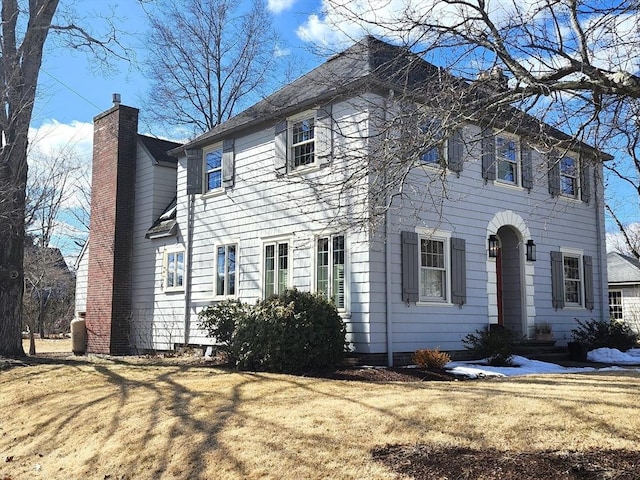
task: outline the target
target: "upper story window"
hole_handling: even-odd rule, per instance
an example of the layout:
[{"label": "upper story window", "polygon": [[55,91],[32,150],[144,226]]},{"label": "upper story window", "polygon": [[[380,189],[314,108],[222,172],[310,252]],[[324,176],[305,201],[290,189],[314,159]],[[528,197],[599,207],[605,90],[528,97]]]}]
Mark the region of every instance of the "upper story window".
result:
[{"label": "upper story window", "polygon": [[[433,120],[422,125],[421,129],[429,144],[438,143],[442,141],[442,130],[440,122]],[[419,159],[423,164],[432,165],[443,165],[444,163],[441,149],[439,145],[434,145],[419,155]],[[444,156],[446,159],[446,151]]]},{"label": "upper story window", "polygon": [[562,195],[573,197],[577,197],[579,190],[579,177],[577,160],[569,156],[565,156],[560,159],[560,163],[559,167],[560,171],[560,191]]},{"label": "upper story window", "polygon": [[170,252],[164,252],[163,267],[163,286],[166,291],[177,290],[183,290],[184,272],[184,251],[176,251]]},{"label": "upper story window", "polygon": [[274,152],[274,166],[278,176],[293,172],[297,170],[304,171],[314,170],[314,167],[321,167],[329,164],[332,160],[334,135],[334,122],[331,105],[327,105],[315,110],[310,110],[284,119],[275,125]]},{"label": "upper story window", "polygon": [[498,182],[516,185],[520,185],[520,161],[519,142],[513,137],[498,135],[495,138],[496,160],[495,162],[497,171],[496,178]]},{"label": "upper story window", "polygon": [[310,165],[315,162],[315,117],[309,117],[299,120],[291,121],[289,126],[291,134],[288,136],[291,140],[290,149],[293,169],[303,166]]},{"label": "upper story window", "polygon": [[205,178],[207,191],[211,191],[219,189],[222,187],[222,180],[223,166],[222,162],[223,152],[221,145],[211,150],[204,152],[205,160],[206,177]]}]

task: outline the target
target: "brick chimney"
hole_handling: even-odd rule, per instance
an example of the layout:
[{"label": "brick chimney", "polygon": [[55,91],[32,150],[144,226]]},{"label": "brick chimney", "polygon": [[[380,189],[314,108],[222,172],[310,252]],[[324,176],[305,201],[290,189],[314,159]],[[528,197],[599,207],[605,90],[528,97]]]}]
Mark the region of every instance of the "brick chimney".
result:
[{"label": "brick chimney", "polygon": [[86,317],[87,335],[87,352],[118,355],[130,353],[131,284],[135,181],[138,119],[138,109],[121,105],[119,94],[113,94],[114,103],[113,107],[94,118],[93,164],[90,226]]}]

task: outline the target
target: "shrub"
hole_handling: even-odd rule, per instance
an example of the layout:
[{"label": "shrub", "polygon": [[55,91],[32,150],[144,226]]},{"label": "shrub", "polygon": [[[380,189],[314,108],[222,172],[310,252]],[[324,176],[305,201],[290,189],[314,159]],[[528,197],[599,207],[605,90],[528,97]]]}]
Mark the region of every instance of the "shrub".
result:
[{"label": "shrub", "polygon": [[218,303],[205,307],[199,314],[199,327],[207,332],[207,336],[216,340],[219,350],[228,354],[231,352],[233,339],[237,323],[247,316],[249,310],[249,306],[236,300],[225,300]]},{"label": "shrub", "polygon": [[540,334],[551,334],[552,332],[552,326],[550,323],[546,322],[536,322],[535,325],[535,333]]},{"label": "shrub", "polygon": [[465,348],[471,351],[482,358],[486,358],[490,365],[499,366],[506,366],[511,365],[511,358],[513,354],[513,343],[514,337],[511,331],[501,326],[496,325],[492,328],[486,326],[481,330],[476,330],[476,334],[469,334],[462,340]]},{"label": "shrub", "polygon": [[637,346],[638,340],[637,334],[632,331],[628,324],[612,319],[608,321],[598,320],[593,319],[586,321],[576,319],[578,327],[572,330],[573,340],[587,346],[588,350],[605,347],[618,349],[624,351]]},{"label": "shrub", "polygon": [[345,351],[345,326],[334,305],[322,296],[300,291],[294,289],[258,302],[237,324],[232,343],[232,354],[238,369],[281,372],[296,372],[312,370],[334,368],[343,360]]},{"label": "shrub", "polygon": [[415,351],[412,357],[412,361],[421,368],[430,369],[443,369],[445,365],[451,361],[449,354],[445,352],[441,352],[438,348],[434,349],[419,349]]}]

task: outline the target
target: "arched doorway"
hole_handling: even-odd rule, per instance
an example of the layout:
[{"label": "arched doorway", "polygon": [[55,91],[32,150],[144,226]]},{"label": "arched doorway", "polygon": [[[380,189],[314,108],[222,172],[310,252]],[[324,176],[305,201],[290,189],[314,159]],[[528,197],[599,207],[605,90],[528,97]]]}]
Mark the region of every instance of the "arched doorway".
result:
[{"label": "arched doorway", "polygon": [[499,228],[496,234],[499,244],[496,260],[496,276],[498,323],[512,331],[516,337],[520,338],[528,334],[524,324],[525,316],[523,280],[522,270],[523,258],[521,246],[523,243],[518,231],[507,225]]}]

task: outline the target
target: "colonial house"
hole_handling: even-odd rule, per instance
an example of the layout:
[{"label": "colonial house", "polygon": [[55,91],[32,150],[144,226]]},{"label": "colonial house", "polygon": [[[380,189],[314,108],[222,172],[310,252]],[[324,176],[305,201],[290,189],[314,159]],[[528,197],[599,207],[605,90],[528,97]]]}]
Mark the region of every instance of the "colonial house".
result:
[{"label": "colonial house", "polygon": [[628,323],[634,331],[640,333],[640,261],[635,258],[615,252],[607,253],[609,309],[610,318]]},{"label": "colonial house", "polygon": [[[536,322],[549,322],[559,346],[567,342],[577,319],[608,318],[602,171],[601,162],[610,157],[584,144],[571,143],[560,151],[541,144],[533,129],[502,115],[499,122],[469,119],[436,146],[419,148],[414,141],[427,126],[404,130],[409,112],[428,111],[428,95],[407,95],[443,79],[444,72],[405,50],[368,37],[297,80],[183,146],[137,134],[137,110],[119,103],[95,118],[92,210],[89,242],[79,262],[77,313],[86,316],[89,352],[120,353],[215,343],[198,326],[198,312],[208,304],[230,298],[252,303],[289,287],[318,292],[333,300],[345,322],[353,351],[369,362],[393,364],[418,348],[436,348],[452,352],[464,350],[462,338],[488,325],[503,325],[524,339],[533,339]],[[559,145],[568,137],[550,128]]]}]

